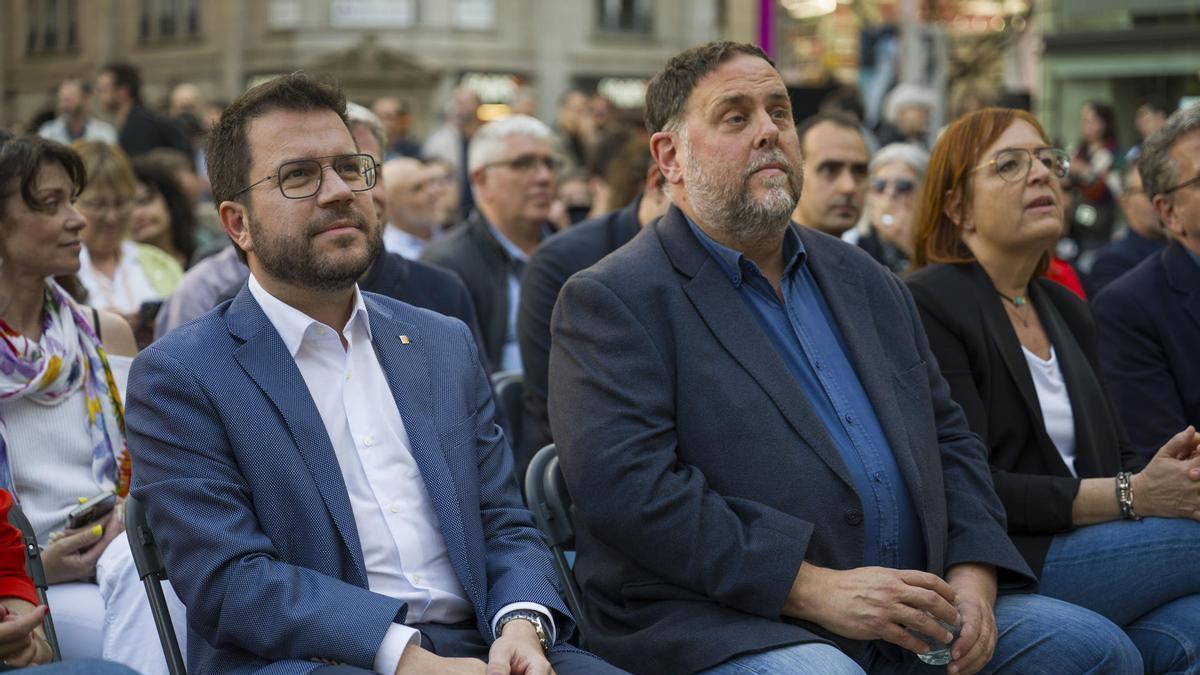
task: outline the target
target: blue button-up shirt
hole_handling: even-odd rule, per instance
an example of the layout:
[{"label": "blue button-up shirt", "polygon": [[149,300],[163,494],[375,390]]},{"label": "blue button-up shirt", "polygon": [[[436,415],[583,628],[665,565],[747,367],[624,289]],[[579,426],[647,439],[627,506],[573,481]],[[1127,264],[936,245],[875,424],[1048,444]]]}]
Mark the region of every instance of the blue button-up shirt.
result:
[{"label": "blue button-up shirt", "polygon": [[728,278],[765,331],[839,451],[863,506],[864,564],[903,569],[925,569],[925,549],[922,530],[912,498],[871,403],[847,355],[844,341],[821,291],[806,263],[806,253],[797,232],[789,225],[783,247],[785,266],[781,284],[782,302],[756,264],[737,251],[717,243],[689,220],[692,230]]}]

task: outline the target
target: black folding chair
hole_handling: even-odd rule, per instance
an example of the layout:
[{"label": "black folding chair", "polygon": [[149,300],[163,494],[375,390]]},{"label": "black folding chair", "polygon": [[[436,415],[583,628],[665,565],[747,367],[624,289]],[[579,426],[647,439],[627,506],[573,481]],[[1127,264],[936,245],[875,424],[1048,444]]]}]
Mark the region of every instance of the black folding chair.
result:
[{"label": "black folding chair", "polygon": [[546,537],[561,583],[564,597],[575,619],[581,642],[585,635],[582,596],[566,554],[574,550],[575,542],[574,528],[570,513],[572,501],[559,466],[555,445],[551,444],[544,447],[533,456],[525,476],[526,499],[538,527]]},{"label": "black folding chair", "polygon": [[[34,584],[39,603],[44,606],[49,606],[47,595],[48,586],[41,557],[41,550],[37,541],[34,529],[18,504],[14,501],[9,511],[8,518],[10,523],[20,531],[25,555],[27,572]],[[52,650],[52,660],[56,662],[61,660],[61,651],[51,616],[47,614],[43,620],[43,628],[46,639]]]},{"label": "black folding chair", "polygon": [[186,666],[176,636],[161,583],[169,578],[161,554],[146,518],[144,507],[130,495],[125,504],[125,523],[128,539],[139,576],[143,582],[170,675],[186,675]]},{"label": "black folding chair", "polygon": [[492,380],[497,404],[508,424],[509,443],[512,450],[514,462],[514,475],[525,476],[531,458],[529,454],[531,450],[525,450],[525,412],[523,399],[524,391],[524,377],[522,371],[500,371],[492,375]]}]

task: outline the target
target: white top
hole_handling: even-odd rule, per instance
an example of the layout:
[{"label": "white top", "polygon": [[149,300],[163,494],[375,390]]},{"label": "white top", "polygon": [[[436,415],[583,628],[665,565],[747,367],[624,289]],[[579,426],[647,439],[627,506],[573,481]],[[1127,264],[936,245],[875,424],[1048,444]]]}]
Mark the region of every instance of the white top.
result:
[{"label": "white top", "polygon": [[1022,348],[1033,380],[1048,436],[1054,444],[1072,476],[1078,476],[1075,466],[1076,452],[1073,410],[1053,345],[1049,360],[1043,360],[1023,346]]},{"label": "white top", "polygon": [[[92,439],[87,423],[87,406],[83,388],[79,387],[74,393],[47,404],[24,398],[0,401],[0,415],[5,421],[9,445],[9,458],[15,491],[41,545],[47,545],[49,533],[65,528],[68,513],[79,504],[79,498],[91,498],[104,490],[92,477]],[[132,358],[108,354],[108,360],[122,398]]]},{"label": "white top", "polygon": [[[362,550],[370,590],[406,602],[408,623],[455,623],[471,618],[475,611],[451,564],[428,491],[410,450],[409,437],[373,346],[369,318],[361,293],[355,288],[355,309],[340,333],[269,294],[252,274],[248,282],[249,290],[280,335],[300,370],[329,437],[345,482]],[[375,658],[374,671],[387,675],[394,674],[404,649],[410,644],[420,644],[420,632],[403,624],[391,625]],[[533,609],[551,618],[549,609],[532,603],[514,603],[501,608],[492,619],[494,629],[496,620],[513,609]]]},{"label": "white top", "polygon": [[162,298],[154,288],[138,261],[138,248],[134,242],[124,241],[121,245],[120,261],[111,279],[93,267],[87,247],[83,247],[80,257],[81,267],[77,277],[89,293],[88,304],[98,309],[103,309],[123,314],[133,314],[139,310],[143,302],[158,300]]},{"label": "white top", "polygon": [[409,260],[418,260],[432,241],[420,238],[389,223],[385,226],[383,236],[383,245],[386,251],[398,254]]}]

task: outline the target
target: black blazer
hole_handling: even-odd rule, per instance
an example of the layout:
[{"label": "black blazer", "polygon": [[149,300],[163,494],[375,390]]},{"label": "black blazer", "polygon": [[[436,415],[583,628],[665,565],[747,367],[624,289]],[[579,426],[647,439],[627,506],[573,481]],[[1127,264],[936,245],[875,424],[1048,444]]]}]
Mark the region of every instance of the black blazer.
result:
[{"label": "black blazer", "polygon": [[[646,226],[633,240],[565,283],[552,319],[549,412],[562,466],[578,514],[576,574],[587,602],[588,647],[618,666],[641,673],[695,672],[740,654],[828,639],[854,657],[862,656],[866,643],[834,636],[815,624],[780,619],[781,610],[802,561],[843,570],[863,565],[863,507],[837,449],[760,323],[674,206],[663,218]],[[807,258],[910,490],[922,525],[929,571],[939,575],[955,563],[978,562],[998,566],[1002,582],[1031,583],[1031,572],[1005,534],[1002,506],[993,491],[982,442],[968,428],[930,354],[916,309],[902,283],[859,249],[811,229],[799,227]]]},{"label": "black blazer", "polygon": [[571,275],[594,264],[633,238],[640,230],[637,214],[641,199],[640,194],[633,202],[622,209],[575,225],[549,238],[541,244],[531,257],[523,278],[518,316],[518,337],[524,369],[524,402],[526,413],[535,426],[528,434],[534,450],[552,442],[547,409],[548,367],[551,339],[550,319],[561,288]]},{"label": "black blazer", "polygon": [[978,264],[937,264],[919,270],[907,279],[939,367],[971,426],[987,443],[994,486],[1007,511],[1009,534],[1034,571],[1040,572],[1053,535],[1072,530],[1072,506],[1081,478],[1114,476],[1120,470],[1138,471],[1146,462],[1136,454],[1112,405],[1100,377],[1094,325],[1086,304],[1065,287],[1043,278],[1036,279],[1029,285],[1029,297],[1048,335],[1064,377],[1075,420],[1076,469],[1079,479],[1072,476],[1046,431],[1033,380],[1018,339],[990,278]]},{"label": "black blazer", "polygon": [[1149,457],[1173,435],[1190,424],[1200,426],[1200,268],[1180,243],[1173,242],[1112,284],[1092,302],[1098,325],[1101,363],[1131,437],[1140,452]]},{"label": "black blazer", "polygon": [[499,366],[508,331],[509,303],[508,275],[515,265],[519,269],[520,263],[512,259],[492,233],[485,218],[476,210],[444,238],[430,245],[420,260],[446,268],[458,274],[466,285],[473,302],[491,372],[495,371]]}]

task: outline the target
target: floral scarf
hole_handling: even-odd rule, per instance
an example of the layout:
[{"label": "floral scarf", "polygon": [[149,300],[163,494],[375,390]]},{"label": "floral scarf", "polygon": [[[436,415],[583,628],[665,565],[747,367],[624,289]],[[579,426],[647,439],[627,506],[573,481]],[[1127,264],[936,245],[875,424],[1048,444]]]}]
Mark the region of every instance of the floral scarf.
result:
[{"label": "floral scarf", "polygon": [[[78,306],[56,282],[46,280],[43,333],[40,341],[31,341],[0,319],[0,400],[25,398],[42,405],[54,405],[82,387],[86,402],[85,418],[91,439],[93,479],[101,486],[124,496],[128,493],[131,471],[131,459],[126,442],[123,408],[106,355],[95,332]],[[15,494],[5,420],[0,415],[0,487]]]}]

